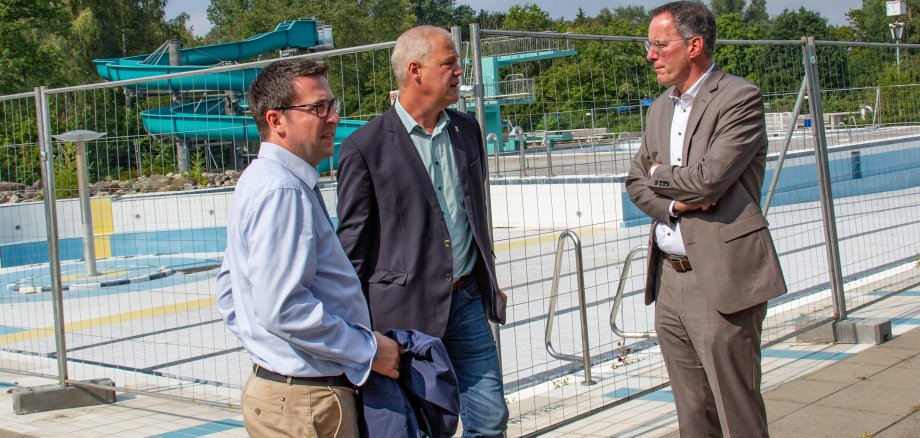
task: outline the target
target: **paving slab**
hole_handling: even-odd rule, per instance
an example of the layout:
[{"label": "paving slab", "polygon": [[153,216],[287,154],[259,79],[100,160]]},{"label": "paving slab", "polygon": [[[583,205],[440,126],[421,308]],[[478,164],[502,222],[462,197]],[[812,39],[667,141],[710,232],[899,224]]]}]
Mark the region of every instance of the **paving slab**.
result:
[{"label": "paving slab", "polygon": [[889,347],[881,348],[871,348],[848,358],[843,362],[891,366],[897,364],[916,355],[916,347],[909,349]]},{"label": "paving slab", "polygon": [[850,385],[846,383],[811,380],[797,380],[792,382],[782,385],[763,394],[764,399],[793,402],[805,404],[813,403],[847,387]]},{"label": "paving slab", "polygon": [[765,402],[768,420],[769,424],[792,413],[797,411],[806,405],[805,403],[801,403],[770,399],[765,398]]},{"label": "paving slab", "polygon": [[848,384],[854,384],[866,380],[870,377],[890,367],[886,365],[870,364],[865,364],[845,361],[845,362],[838,363],[804,376],[802,380],[837,382]]},{"label": "paving slab", "polygon": [[870,383],[882,387],[911,390],[918,394],[916,402],[920,404],[920,374],[918,370],[898,365],[890,369],[872,376],[866,380]]},{"label": "paving slab", "polygon": [[920,403],[920,394],[916,391],[902,388],[880,387],[867,380],[852,385],[816,402],[817,405],[834,408],[848,409],[868,413],[874,413],[892,415],[903,417],[911,413],[915,404]]},{"label": "paving slab", "polygon": [[913,438],[920,437],[920,419],[916,419],[912,417],[900,421],[897,423],[873,436],[873,438]]},{"label": "paving slab", "polygon": [[842,408],[813,404],[804,407],[780,419],[770,423],[771,436],[820,437],[857,437],[867,434],[873,434],[893,424],[902,418],[902,416],[868,412]]}]

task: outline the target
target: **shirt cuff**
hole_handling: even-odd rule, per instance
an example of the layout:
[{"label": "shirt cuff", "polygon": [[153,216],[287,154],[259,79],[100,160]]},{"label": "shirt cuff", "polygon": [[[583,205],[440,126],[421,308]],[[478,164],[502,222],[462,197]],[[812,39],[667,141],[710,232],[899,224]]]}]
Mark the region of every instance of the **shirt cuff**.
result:
[{"label": "shirt cuff", "polygon": [[669,205],[669,215],[674,218],[678,217],[678,215],[674,210],[674,206],[676,201],[672,200]]}]

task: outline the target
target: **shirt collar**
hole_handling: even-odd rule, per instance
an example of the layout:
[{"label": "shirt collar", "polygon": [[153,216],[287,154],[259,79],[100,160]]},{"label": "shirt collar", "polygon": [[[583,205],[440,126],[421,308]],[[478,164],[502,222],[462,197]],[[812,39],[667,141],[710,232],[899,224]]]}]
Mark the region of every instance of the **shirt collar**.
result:
[{"label": "shirt collar", "polygon": [[[394,104],[396,112],[407,132],[411,134],[416,127],[427,135],[427,133],[421,125],[417,123],[413,117],[404,109],[400,102],[398,96]],[[439,119],[431,135],[433,136],[439,133],[450,121],[450,119],[446,112],[442,110],[440,113]]]},{"label": "shirt collar", "polygon": [[276,162],[301,180],[312,190],[317,184],[319,177],[317,170],[311,165],[285,148],[270,142],[261,142],[258,156],[259,159],[267,159]]},{"label": "shirt collar", "polygon": [[[712,63],[705,73],[685,92],[678,96],[676,87],[672,91],[670,97],[675,104],[680,102],[682,100],[692,100],[698,92],[706,78],[708,77],[715,67],[715,63]],[[687,96],[686,98],[683,96]]]}]

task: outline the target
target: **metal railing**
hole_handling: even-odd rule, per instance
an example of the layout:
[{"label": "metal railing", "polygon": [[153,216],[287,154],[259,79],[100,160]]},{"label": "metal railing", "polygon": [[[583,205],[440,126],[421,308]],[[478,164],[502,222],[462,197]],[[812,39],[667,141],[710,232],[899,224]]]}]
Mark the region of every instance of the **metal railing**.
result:
[{"label": "metal railing", "polygon": [[[560,234],[558,240],[549,306],[547,311],[545,336],[544,341],[547,352],[556,359],[582,362],[584,369],[584,378],[583,385],[593,385],[598,383],[591,378],[591,368],[590,345],[588,336],[587,313],[587,305],[585,297],[584,275],[581,240],[573,230],[566,230]],[[557,305],[559,280],[566,239],[570,239],[574,245],[576,264],[576,275],[578,283],[579,315],[581,327],[582,356],[558,353],[552,345],[552,334]]]},{"label": "metal railing", "polygon": [[636,247],[629,251],[624,261],[620,277],[617,285],[617,289],[611,309],[609,322],[611,330],[618,336],[622,338],[632,338],[657,339],[657,335],[653,332],[625,332],[617,326],[616,320],[624,297],[625,288],[634,259],[636,255],[642,252],[648,252],[649,249],[647,245],[644,245]]}]

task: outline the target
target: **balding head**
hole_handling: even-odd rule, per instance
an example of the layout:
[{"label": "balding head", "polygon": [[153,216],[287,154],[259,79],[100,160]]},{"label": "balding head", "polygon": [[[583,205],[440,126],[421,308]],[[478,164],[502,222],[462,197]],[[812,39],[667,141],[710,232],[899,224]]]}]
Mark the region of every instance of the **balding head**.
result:
[{"label": "balding head", "polygon": [[432,52],[433,43],[441,39],[445,39],[453,45],[452,35],[443,28],[428,25],[424,25],[411,28],[400,35],[391,55],[391,65],[398,85],[403,86],[407,79],[407,69],[409,64],[414,61],[424,65],[428,60]]}]

